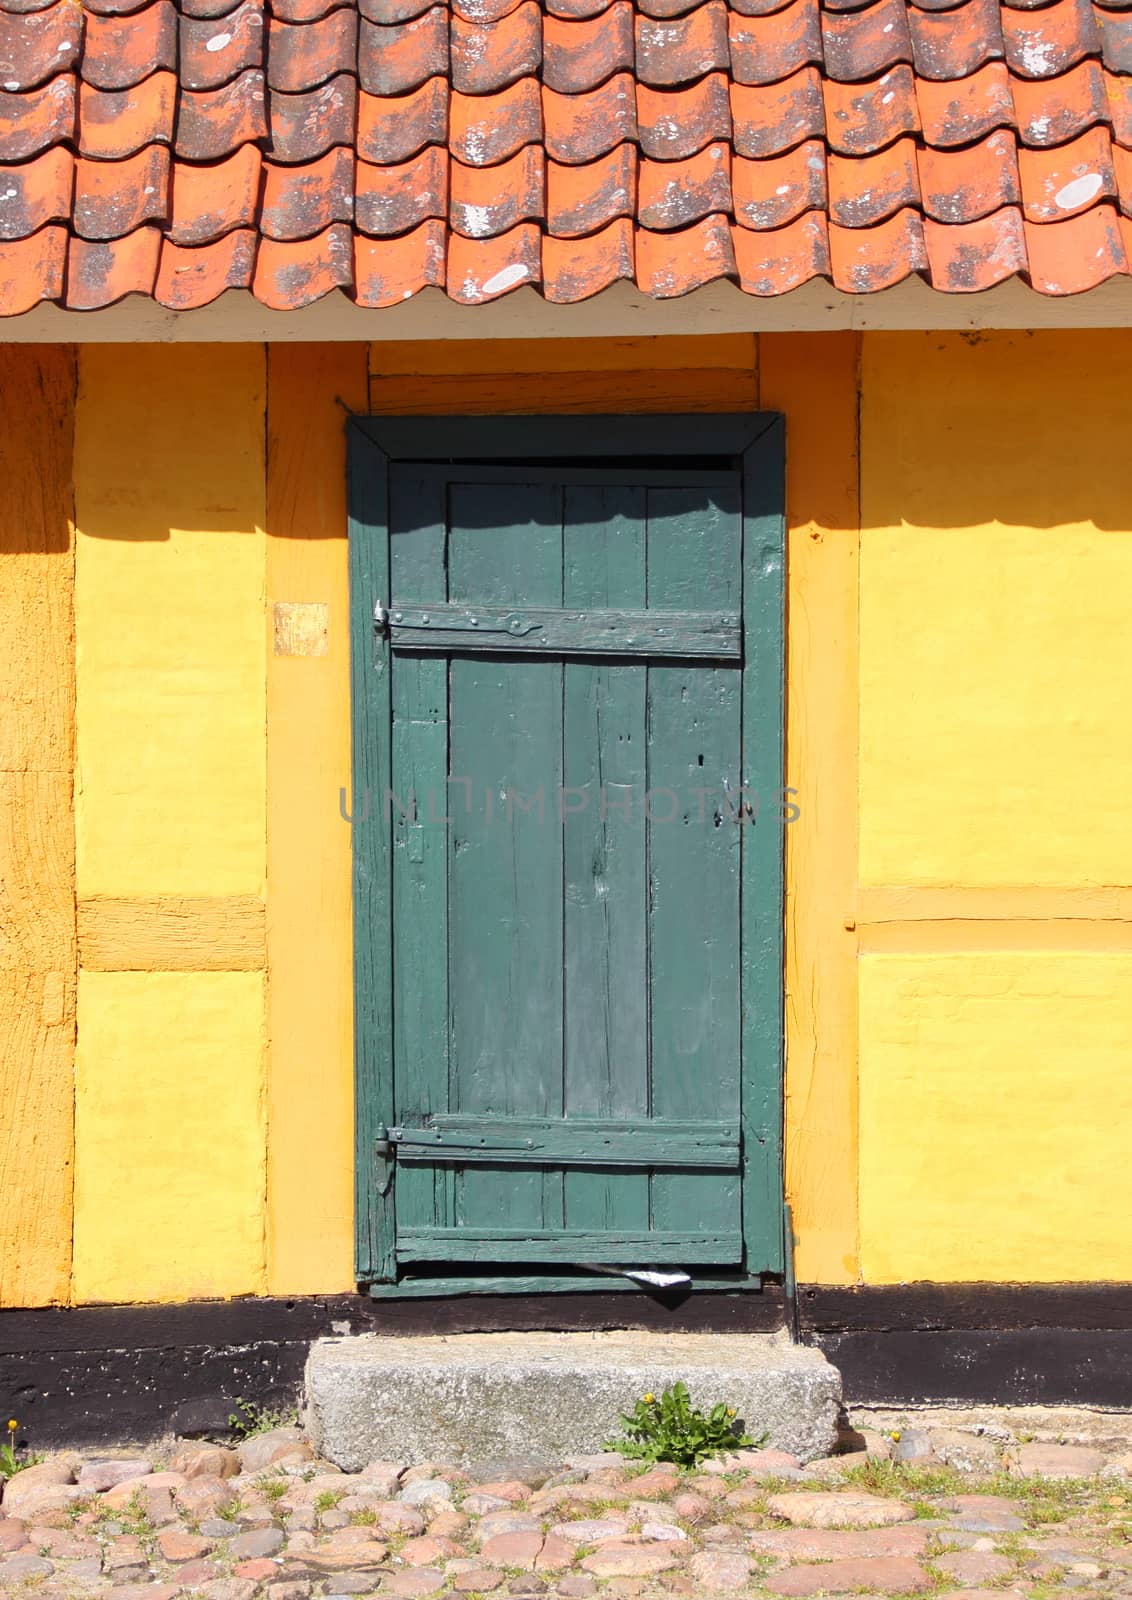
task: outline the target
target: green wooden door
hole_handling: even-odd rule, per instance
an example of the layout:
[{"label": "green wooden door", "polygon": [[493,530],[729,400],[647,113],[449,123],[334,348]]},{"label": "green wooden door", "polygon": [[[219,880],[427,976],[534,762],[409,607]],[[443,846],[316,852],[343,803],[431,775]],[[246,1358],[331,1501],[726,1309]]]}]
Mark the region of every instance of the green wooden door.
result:
[{"label": "green wooden door", "polygon": [[510,1278],[562,1287],[605,1267],[670,1267],[726,1282],[781,1268],[780,1089],[781,1059],[782,439],[777,417],[364,420],[352,423],[351,489],[354,634],[359,1278],[369,1282],[458,1285]]}]

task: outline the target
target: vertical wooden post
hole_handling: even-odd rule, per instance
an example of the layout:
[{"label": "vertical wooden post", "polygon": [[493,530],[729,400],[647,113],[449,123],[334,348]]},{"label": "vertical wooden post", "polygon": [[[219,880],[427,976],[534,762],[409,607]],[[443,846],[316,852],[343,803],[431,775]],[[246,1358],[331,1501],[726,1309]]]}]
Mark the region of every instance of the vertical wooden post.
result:
[{"label": "vertical wooden post", "polygon": [[351,920],[351,828],[339,813],[339,790],[345,785],[350,811],[350,731],[345,410],[366,407],[368,345],[279,344],[268,347],[267,578],[268,622],[267,689],[268,1191],[268,1289],[273,1294],[325,1292],[353,1287],[353,992]]},{"label": "vertical wooden post", "polygon": [[76,948],[73,792],[75,699],[73,598],[72,457],[76,359],[70,346],[0,345],[0,733],[0,1306],[35,1306],[68,1300],[70,1287],[73,1191]]},{"label": "vertical wooden post", "polygon": [[796,1269],[799,1282],[848,1283],[857,1280],[859,1265],[857,1205],[857,803],[859,510],[858,501],[858,335],[839,333],[759,336],[760,406],[786,415],[787,499],[787,778],[800,816],[786,828],[786,1189],[797,1237]]}]

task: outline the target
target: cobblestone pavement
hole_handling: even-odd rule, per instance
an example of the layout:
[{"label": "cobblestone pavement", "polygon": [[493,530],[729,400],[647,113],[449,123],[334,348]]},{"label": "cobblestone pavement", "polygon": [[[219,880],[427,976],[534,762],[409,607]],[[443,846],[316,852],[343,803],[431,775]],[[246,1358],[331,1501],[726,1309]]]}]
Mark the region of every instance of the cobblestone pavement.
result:
[{"label": "cobblestone pavement", "polygon": [[0,1596],[7,1600],[165,1600],[311,1600],[315,1597],[541,1596],[577,1600],[600,1596],[699,1596],[926,1595],[972,1600],[1132,1597],[1132,1456],[1079,1445],[1011,1442],[950,1430],[855,1435],[849,1453],[807,1466],[776,1451],[749,1451],[683,1474],[665,1466],[644,1470],[610,1455],[572,1459],[557,1469],[518,1458],[456,1468],[380,1461],[350,1476],[317,1459],[297,1427],[252,1436],[237,1447],[183,1443],[162,1456],[55,1457],[10,1479],[0,1505]]}]

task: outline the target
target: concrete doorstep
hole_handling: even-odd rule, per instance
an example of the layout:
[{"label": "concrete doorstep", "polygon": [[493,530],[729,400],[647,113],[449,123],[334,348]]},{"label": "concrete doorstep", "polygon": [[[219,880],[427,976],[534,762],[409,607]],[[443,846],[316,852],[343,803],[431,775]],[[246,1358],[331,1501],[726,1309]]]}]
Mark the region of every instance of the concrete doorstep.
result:
[{"label": "concrete doorstep", "polygon": [[411,1338],[371,1335],[320,1339],[313,1344],[306,1371],[307,1421],[315,1451],[349,1472],[392,1453],[400,1460],[464,1462],[517,1453],[549,1460],[599,1451],[606,1440],[620,1433],[619,1417],[647,1392],[659,1393],[679,1380],[686,1383],[693,1404],[706,1410],[720,1401],[734,1407],[747,1433],[806,1462],[833,1450],[841,1395],[840,1374],[817,1349],[792,1346],[784,1334],[653,1334],[642,1332],[476,1334]]}]

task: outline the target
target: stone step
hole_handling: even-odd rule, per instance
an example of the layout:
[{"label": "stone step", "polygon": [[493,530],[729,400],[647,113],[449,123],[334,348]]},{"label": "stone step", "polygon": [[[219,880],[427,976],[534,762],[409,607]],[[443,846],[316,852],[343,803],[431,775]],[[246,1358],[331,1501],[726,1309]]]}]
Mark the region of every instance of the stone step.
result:
[{"label": "stone step", "polygon": [[315,1450],[344,1469],[356,1470],[377,1459],[458,1463],[519,1453],[555,1461],[600,1450],[605,1440],[619,1434],[619,1417],[647,1392],[659,1393],[681,1379],[687,1384],[693,1404],[706,1409],[719,1401],[735,1407],[751,1436],[807,1460],[830,1453],[842,1396],[840,1375],[819,1350],[791,1345],[784,1334],[674,1334],[647,1332],[537,1333],[404,1337],[373,1335],[320,1339],[313,1344],[306,1371],[307,1420]]}]

